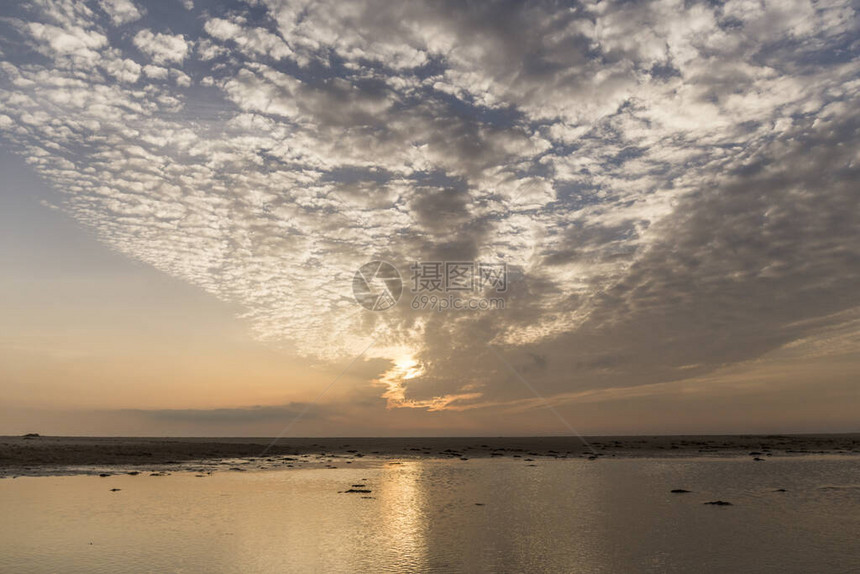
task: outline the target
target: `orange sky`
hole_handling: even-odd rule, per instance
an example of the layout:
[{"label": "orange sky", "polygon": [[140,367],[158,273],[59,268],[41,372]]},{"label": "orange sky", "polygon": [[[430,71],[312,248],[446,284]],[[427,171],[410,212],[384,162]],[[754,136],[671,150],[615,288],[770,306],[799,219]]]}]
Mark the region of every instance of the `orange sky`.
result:
[{"label": "orange sky", "polygon": [[210,9],[183,2],[138,9],[133,2],[9,4],[0,26],[0,434],[275,435],[287,427],[295,435],[565,434],[571,426],[586,434],[859,431],[860,415],[860,238],[858,64],[845,58],[856,46],[856,19],[849,8],[800,1],[789,11],[777,4],[682,3],[667,12],[657,3],[584,3],[568,11],[543,2],[454,6],[417,2],[402,5],[395,17],[366,0],[353,3],[317,2],[298,13],[275,1]]}]

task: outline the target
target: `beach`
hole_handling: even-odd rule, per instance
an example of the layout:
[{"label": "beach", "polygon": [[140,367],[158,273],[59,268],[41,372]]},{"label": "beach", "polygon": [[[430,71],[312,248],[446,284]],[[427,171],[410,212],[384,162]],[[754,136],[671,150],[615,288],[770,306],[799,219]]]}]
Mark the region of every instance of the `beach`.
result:
[{"label": "beach", "polygon": [[363,464],[370,460],[457,459],[499,458],[545,460],[573,458],[595,459],[606,458],[691,458],[725,457],[764,461],[778,458],[817,455],[852,456],[860,455],[860,434],[680,436],[548,437],[312,438],[168,438],[116,437],[0,437],[0,477],[117,472],[125,468],[161,470],[191,466],[211,470],[233,466],[237,458],[241,467],[262,469],[275,468],[300,468],[305,466]]},{"label": "beach", "polygon": [[[42,475],[0,479],[0,571],[41,573],[58,572],[297,572],[351,573],[356,572],[669,572],[838,573],[859,571],[860,553],[856,541],[860,531],[860,458],[855,454],[775,454],[759,463],[748,453],[657,456],[553,457],[547,452],[551,439],[539,454],[480,454],[471,458],[405,453],[356,457],[352,448],[320,456],[311,449],[305,456],[278,454],[266,458],[164,463],[160,466],[130,466],[81,467],[75,476],[51,476],[44,465]],[[466,450],[464,444],[449,440],[445,444]]]}]

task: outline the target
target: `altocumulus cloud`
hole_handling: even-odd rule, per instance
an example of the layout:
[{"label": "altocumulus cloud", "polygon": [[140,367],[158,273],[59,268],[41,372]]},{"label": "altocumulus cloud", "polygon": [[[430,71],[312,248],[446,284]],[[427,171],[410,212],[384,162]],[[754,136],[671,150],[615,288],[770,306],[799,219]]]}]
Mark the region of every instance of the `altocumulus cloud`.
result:
[{"label": "altocumulus cloud", "polygon": [[[0,131],[34,168],[66,195],[63,208],[109,245],[226,300],[241,303],[259,339],[323,360],[344,360],[375,340],[370,356],[392,361],[380,381],[390,405],[457,410],[521,399],[528,394],[487,351],[486,343],[497,345],[549,393],[660,383],[755,357],[842,324],[860,294],[857,18],[849,1],[453,2],[301,2],[270,0],[225,5],[217,14],[188,2],[154,9],[125,0],[85,2],[35,0],[3,8],[0,74]],[[402,306],[383,314],[362,313],[351,299],[351,277],[358,265],[380,257],[405,268],[411,260],[503,260],[510,268],[510,290],[505,312],[426,314]],[[218,418],[261,414],[222,412]]]}]

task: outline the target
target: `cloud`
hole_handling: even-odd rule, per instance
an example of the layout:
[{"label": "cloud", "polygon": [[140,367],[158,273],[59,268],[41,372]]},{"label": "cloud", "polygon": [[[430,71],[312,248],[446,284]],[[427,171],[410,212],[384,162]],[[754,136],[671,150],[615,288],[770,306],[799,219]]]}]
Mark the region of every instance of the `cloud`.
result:
[{"label": "cloud", "polygon": [[308,420],[317,419],[320,415],[320,407],[295,403],[279,406],[257,406],[234,408],[192,409],[129,410],[128,413],[150,419],[155,422],[197,424],[238,425],[244,425],[282,421],[286,424],[299,417]]},{"label": "cloud", "polygon": [[99,4],[104,11],[108,14],[113,24],[119,26],[138,20],[142,17],[142,13],[131,0],[100,0]]},{"label": "cloud", "polygon": [[98,56],[96,50],[107,45],[107,38],[101,33],[76,26],[62,27],[36,22],[32,22],[27,25],[28,31],[38,47],[39,51],[46,55],[62,58],[70,58],[84,62],[93,63]]},{"label": "cloud", "polygon": [[226,42],[234,42],[241,50],[272,57],[278,60],[291,56],[293,52],[284,40],[277,35],[261,27],[251,28],[244,28],[244,19],[229,19],[213,18],[205,23],[204,28],[207,33],[214,38]]},{"label": "cloud", "polygon": [[[374,342],[368,354],[390,366],[375,384],[391,405],[454,410],[521,400],[530,395],[485,346],[492,343],[551,395],[578,389],[619,388],[671,381],[760,356],[837,323],[812,324],[858,306],[856,173],[858,64],[851,56],[857,23],[850,2],[679,2],[581,2],[563,9],[553,2],[434,3],[306,3],[274,0],[198,16],[203,28],[159,32],[172,23],[105,3],[107,18],[77,4],[63,2],[15,17],[0,80],[0,130],[36,170],[66,193],[65,209],[110,246],[243,307],[258,339],[314,360],[343,360]],[[407,301],[385,314],[364,313],[351,298],[354,270],[371,259],[388,259],[405,273],[413,260],[504,261],[511,273],[504,311],[477,313],[419,313]],[[127,42],[106,31],[119,23],[128,27]]]},{"label": "cloud", "polygon": [[155,64],[176,63],[181,64],[188,54],[189,48],[188,43],[182,35],[173,35],[165,33],[153,33],[151,30],[145,29],[140,31],[133,37],[133,43],[141,52],[150,57]]}]

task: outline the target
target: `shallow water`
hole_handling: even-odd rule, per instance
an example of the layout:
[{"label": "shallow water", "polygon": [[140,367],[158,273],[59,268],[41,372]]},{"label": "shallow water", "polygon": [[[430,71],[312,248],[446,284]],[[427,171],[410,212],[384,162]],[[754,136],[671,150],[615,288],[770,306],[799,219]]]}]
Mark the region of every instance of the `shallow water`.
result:
[{"label": "shallow water", "polygon": [[[749,460],[547,460],[532,466],[521,460],[407,460],[399,464],[369,461],[366,468],[294,469],[251,472],[220,472],[200,478],[189,472],[169,475],[32,477],[0,480],[0,572],[690,572],[859,572],[860,560],[860,458],[772,459],[758,464]],[[365,484],[372,494],[342,493],[355,484]],[[706,506],[702,503],[718,499],[733,502],[731,507]],[[690,494],[670,494],[672,488],[691,489]]]}]

